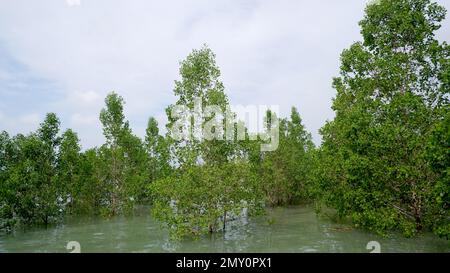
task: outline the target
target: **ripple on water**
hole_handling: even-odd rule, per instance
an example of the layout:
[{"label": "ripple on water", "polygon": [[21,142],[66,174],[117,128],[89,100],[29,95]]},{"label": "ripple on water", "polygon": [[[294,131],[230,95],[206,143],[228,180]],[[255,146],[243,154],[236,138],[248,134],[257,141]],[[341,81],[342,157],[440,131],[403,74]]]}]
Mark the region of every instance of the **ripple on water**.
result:
[{"label": "ripple on water", "polygon": [[[308,207],[290,207],[284,208],[270,209],[266,216],[251,218],[245,223],[228,224],[226,234],[220,233],[210,236],[204,236],[197,240],[184,240],[180,242],[169,241],[167,231],[147,213],[130,218],[118,217],[114,219],[86,218],[74,219],[59,227],[36,229],[25,231],[18,231],[12,234],[1,234],[0,239],[0,252],[67,252],[65,247],[68,241],[80,241],[82,252],[237,252],[368,252],[366,246],[369,241],[380,241],[382,252],[450,252],[450,242],[439,238],[431,234],[425,234],[413,239],[407,239],[398,234],[394,234],[388,238],[383,238],[367,232],[355,229],[349,229],[347,225],[333,223],[328,219],[316,217],[313,209]],[[273,219],[269,225],[268,219]]]}]

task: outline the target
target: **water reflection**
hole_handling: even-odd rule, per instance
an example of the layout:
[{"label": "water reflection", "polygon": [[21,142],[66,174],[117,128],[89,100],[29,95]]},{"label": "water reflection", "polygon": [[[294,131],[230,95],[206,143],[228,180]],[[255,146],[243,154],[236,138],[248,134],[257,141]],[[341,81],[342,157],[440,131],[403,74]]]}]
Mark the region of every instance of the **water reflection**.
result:
[{"label": "water reflection", "polygon": [[82,252],[369,252],[366,248],[368,241],[378,241],[381,245],[382,252],[450,252],[450,241],[440,239],[431,234],[425,234],[413,239],[407,239],[398,234],[394,234],[387,238],[351,228],[342,224],[336,224],[327,219],[317,217],[311,207],[291,207],[268,210],[267,215],[242,222],[238,221],[228,224],[226,232],[204,236],[197,240],[187,239],[180,242],[170,241],[167,233],[150,215],[147,208],[133,217],[119,217],[108,219],[79,217],[67,220],[66,224],[50,228],[37,228],[24,231],[17,231],[12,234],[0,234],[0,252],[68,252],[65,245],[70,241],[76,241],[80,243]]}]

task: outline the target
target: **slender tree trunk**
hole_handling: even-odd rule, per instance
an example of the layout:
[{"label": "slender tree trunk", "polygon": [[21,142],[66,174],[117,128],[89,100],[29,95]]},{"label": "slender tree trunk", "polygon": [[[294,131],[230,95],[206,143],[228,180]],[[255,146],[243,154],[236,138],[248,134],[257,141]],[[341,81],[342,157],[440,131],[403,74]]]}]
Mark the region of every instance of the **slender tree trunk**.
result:
[{"label": "slender tree trunk", "polygon": [[226,219],[227,215],[227,211],[225,209],[223,217],[223,231],[225,232],[226,227],[226,223],[227,217]]}]

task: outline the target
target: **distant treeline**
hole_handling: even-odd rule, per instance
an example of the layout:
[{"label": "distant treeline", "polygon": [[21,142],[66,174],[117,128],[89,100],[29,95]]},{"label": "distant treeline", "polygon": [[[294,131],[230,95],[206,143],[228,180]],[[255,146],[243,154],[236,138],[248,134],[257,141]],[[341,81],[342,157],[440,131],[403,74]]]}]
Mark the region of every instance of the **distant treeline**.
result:
[{"label": "distant treeline", "polygon": [[[275,113],[267,111],[264,124],[266,131],[279,127],[279,149],[267,152],[261,151],[262,139],[250,140],[248,130],[246,140],[177,140],[170,136],[176,120],[169,114],[175,105],[184,105],[192,110],[195,97],[202,97],[204,105],[217,105],[224,113],[230,106],[213,52],[206,46],[191,53],[180,65],[180,79],[176,81],[174,91],[177,101],[165,109],[168,115],[167,134],[161,135],[155,118],[150,117],[144,140],[134,135],[123,113],[124,101],[117,93],[112,92],[106,98],[100,117],[106,142],[100,147],[82,151],[77,134],[71,130],[60,132],[60,121],[54,113],[48,114],[37,131],[27,135],[12,136],[3,131],[0,135],[0,229],[10,230],[20,224],[47,224],[61,221],[67,214],[100,215],[108,216],[131,213],[136,204],[151,204],[153,215],[167,225],[173,237],[193,236],[225,229],[228,220],[246,211],[251,215],[262,212],[264,207],[314,202],[318,211],[323,207],[334,208],[339,217],[350,219],[354,225],[382,234],[398,229],[406,236],[414,236],[418,231],[427,230],[448,238],[450,234],[450,46],[436,40],[434,36],[446,14],[445,9],[429,0],[381,0],[367,6],[365,18],[360,22],[363,41],[355,43],[342,53],[340,75],[332,81],[337,93],[332,107],[337,115],[320,130],[323,140],[320,147],[315,147],[297,110],[293,107],[289,118],[274,118]],[[233,120],[233,128],[237,128],[239,120]],[[202,118],[201,123],[207,123],[211,118]]]}]

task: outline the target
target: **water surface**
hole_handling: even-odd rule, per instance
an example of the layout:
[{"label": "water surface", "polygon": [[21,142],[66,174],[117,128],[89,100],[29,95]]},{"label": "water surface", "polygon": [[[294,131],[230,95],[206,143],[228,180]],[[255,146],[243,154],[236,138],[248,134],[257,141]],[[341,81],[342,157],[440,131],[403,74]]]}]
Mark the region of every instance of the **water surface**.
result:
[{"label": "water surface", "polygon": [[184,240],[180,242],[170,242],[167,233],[156,220],[151,217],[148,208],[131,217],[116,217],[111,219],[79,217],[67,220],[66,223],[55,227],[39,228],[17,231],[12,234],[0,234],[0,252],[69,252],[66,248],[68,241],[78,241],[81,246],[81,252],[371,252],[365,248],[370,240],[380,242],[382,252],[450,252],[450,240],[440,239],[432,234],[424,234],[412,239],[404,238],[399,234],[392,234],[386,238],[363,231],[351,228],[351,226],[336,223],[324,217],[317,217],[312,208],[303,206],[297,207],[279,208],[268,210],[267,215],[254,218],[247,221],[243,219],[238,223],[230,224],[225,234],[219,233],[212,236],[204,236],[197,240]]}]

